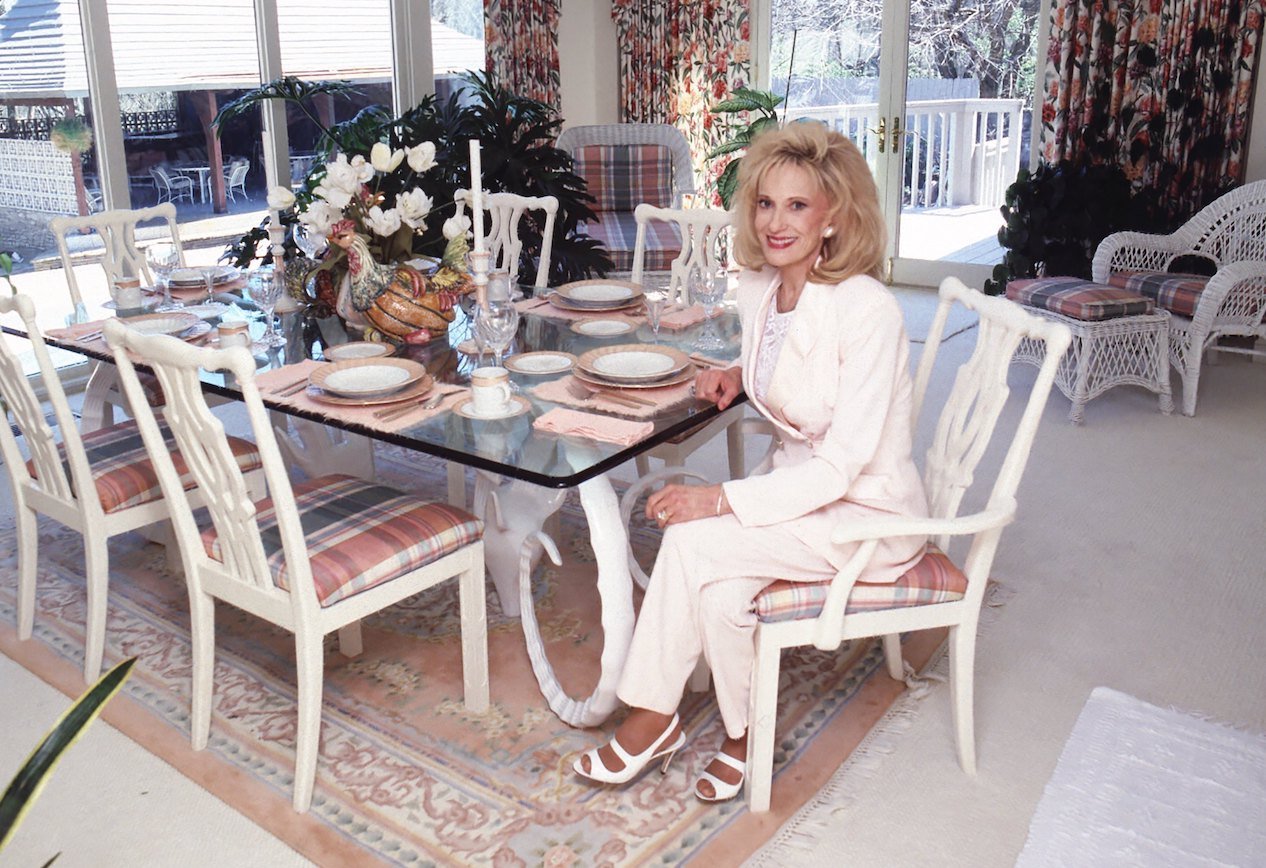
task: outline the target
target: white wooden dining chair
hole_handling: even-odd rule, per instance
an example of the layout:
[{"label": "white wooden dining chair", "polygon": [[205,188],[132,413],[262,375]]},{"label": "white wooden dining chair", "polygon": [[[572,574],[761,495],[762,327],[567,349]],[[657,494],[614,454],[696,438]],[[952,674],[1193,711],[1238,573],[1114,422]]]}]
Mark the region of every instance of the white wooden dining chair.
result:
[{"label": "white wooden dining chair", "polygon": [[[343,654],[354,656],[361,651],[360,619],[451,578],[459,578],[464,704],[472,713],[485,710],[489,702],[482,523],[469,513],[446,504],[426,502],[382,485],[341,474],[317,477],[292,487],[255,380],[255,362],[246,348],[194,349],[174,337],[141,335],[112,320],[104,327],[128,396],[140,397],[133,356],[154,368],[169,399],[163,414],[202,489],[217,494],[206,503],[211,526],[200,530],[161,441],[153,410],[143,408],[136,417],[169,501],[190,595],[193,655],[191,740],[196,751],[206,747],[210,729],[214,659],[214,602],[219,599],[295,634],[298,718],[293,806],[299,813],[309,809],[314,787],[321,717],[324,637],[337,629]],[[262,460],[269,500],[252,497],[227,447],[223,425],[210,412],[200,386],[199,369],[230,372],[237,380]]]},{"label": "white wooden dining chair", "polygon": [[[832,538],[837,545],[861,545],[832,581],[817,583],[777,581],[756,598],[755,660],[752,677],[747,762],[747,798],[752,812],[769,810],[780,659],[783,648],[810,645],[830,652],[846,640],[881,637],[889,674],[898,681],[903,677],[900,632],[949,627],[950,686],[958,760],[964,771],[974,775],[973,676],[977,621],[1002,529],[1016,517],[1016,493],[1060,360],[1072,338],[1067,326],[1033,316],[1006,299],[987,297],[950,277],[941,284],[940,299],[914,383],[914,421],[925,396],[950,309],[957,302],[980,317],[976,344],[971,356],[958,370],[936,426],[923,473],[931,514],[926,520],[896,517],[853,520],[838,527]],[[958,514],[1010,394],[1007,378],[1012,356],[1024,338],[1045,343],[1046,356],[1033,383],[983,510],[967,515]],[[856,581],[881,539],[904,536],[930,537],[934,541],[918,564],[890,585]],[[944,554],[951,537],[971,537],[960,568]]]},{"label": "white wooden dining chair", "polygon": [[[496,192],[483,195],[483,203],[487,216],[485,235],[487,249],[491,256],[491,269],[505,271],[517,281],[520,270],[522,247],[521,228],[524,217],[531,211],[540,211],[544,213],[543,224],[537,224],[542,236],[542,243],[534,286],[539,289],[548,286],[554,227],[559,202],[555,196],[528,197],[508,192]],[[459,189],[453,194],[458,216],[462,216],[471,200],[471,190]]]},{"label": "white wooden dining chair", "polygon": [[[18,439],[6,418],[0,428],[0,448],[11,479],[18,544],[18,639],[29,639],[33,632],[38,548],[37,514],[43,514],[80,533],[84,538],[86,599],[84,679],[93,682],[100,673],[104,651],[109,573],[109,539],[169,518],[168,504],[163,498],[156,473],[133,420],[81,434],[38,326],[35,305],[28,296],[0,296],[0,315],[16,312],[23,320],[43,381],[52,415],[51,425],[8,335],[0,339],[0,392],[30,456],[24,460]],[[249,442],[233,437],[228,447],[233,462],[247,474],[247,481],[262,493],[262,478],[258,453]],[[180,485],[192,485],[192,478],[181,461]],[[189,501],[201,505],[200,492],[192,492]]]},{"label": "white wooden dining chair", "polygon": [[[105,273],[107,286],[122,277],[138,277],[146,286],[154,283],[143,251],[135,242],[139,224],[157,223],[166,227],[168,237],[180,252],[180,264],[184,266],[184,254],[177,227],[175,206],[169,202],[152,207],[139,209],[117,209],[84,216],[60,216],[49,219],[49,228],[55,237],[73,310],[79,311],[84,304],[68,242],[69,236],[89,232],[96,233],[102,244],[101,266]],[[81,410],[81,425],[86,432],[114,423],[114,408],[126,409],[126,403],[117,385],[117,370],[112,366],[93,361]],[[148,401],[155,406],[162,406],[162,394],[155,381],[147,375],[144,379]]]}]

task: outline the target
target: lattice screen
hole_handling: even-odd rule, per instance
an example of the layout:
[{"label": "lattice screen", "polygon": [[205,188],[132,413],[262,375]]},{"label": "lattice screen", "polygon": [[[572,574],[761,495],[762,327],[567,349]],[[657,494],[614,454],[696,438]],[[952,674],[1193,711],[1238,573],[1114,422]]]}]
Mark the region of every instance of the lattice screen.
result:
[{"label": "lattice screen", "polygon": [[61,214],[78,214],[73,169],[70,156],[60,152],[48,141],[32,140],[0,139],[0,207]]}]

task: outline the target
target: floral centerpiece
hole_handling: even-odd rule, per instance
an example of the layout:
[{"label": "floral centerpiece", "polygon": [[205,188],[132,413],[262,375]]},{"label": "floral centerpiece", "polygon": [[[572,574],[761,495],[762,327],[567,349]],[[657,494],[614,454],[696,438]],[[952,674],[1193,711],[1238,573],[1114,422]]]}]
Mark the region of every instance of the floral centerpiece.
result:
[{"label": "floral centerpiece", "polygon": [[279,212],[291,212],[308,238],[327,238],[330,244],[323,259],[296,258],[288,267],[288,283],[292,292],[305,292],[311,283],[318,302],[336,311],[343,318],[375,330],[389,339],[423,342],[444,333],[454,317],[453,308],[459,296],[472,288],[464,267],[469,218],[449,216],[443,230],[447,243],[439,267],[430,274],[414,256],[414,239],[426,233],[428,221],[442,215],[424,188],[427,173],[436,166],[436,145],[428,141],[394,150],[383,141],[373,144],[369,156],[337,154],[302,205],[288,188],[276,187],[268,194],[269,207]]}]

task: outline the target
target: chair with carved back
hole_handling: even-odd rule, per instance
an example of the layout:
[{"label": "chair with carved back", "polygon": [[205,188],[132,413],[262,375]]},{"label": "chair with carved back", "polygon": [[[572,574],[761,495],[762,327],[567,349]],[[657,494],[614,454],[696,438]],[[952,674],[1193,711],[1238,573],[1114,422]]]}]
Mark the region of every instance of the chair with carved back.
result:
[{"label": "chair with carved back", "polygon": [[[752,676],[747,763],[747,794],[750,811],[769,810],[780,659],[783,648],[810,645],[829,652],[847,640],[881,637],[889,674],[895,679],[903,679],[900,633],[948,626],[951,699],[959,766],[974,775],[973,675],[977,621],[1002,529],[1014,520],[1017,511],[1016,494],[1060,360],[1072,338],[1067,326],[1034,316],[1007,299],[987,297],[950,277],[941,284],[940,301],[918,368],[914,386],[914,426],[926,394],[951,307],[957,303],[979,316],[976,344],[968,360],[959,367],[935,426],[923,473],[930,507],[930,518],[878,517],[841,524],[832,536],[835,544],[861,546],[832,581],[816,583],[777,581],[756,597],[755,663]],[[983,509],[965,516],[958,513],[975,477],[986,477],[977,471],[1011,392],[1007,380],[1011,360],[1022,338],[1045,343],[1045,358],[1022,404],[1022,410]],[[858,582],[858,577],[881,539],[913,536],[934,539],[919,563],[890,585]],[[952,537],[969,537],[959,568],[945,553]]]},{"label": "chair with carved back", "polygon": [[[1194,416],[1203,355],[1212,350],[1266,358],[1266,350],[1255,345],[1266,340],[1266,180],[1246,184],[1216,199],[1169,236],[1125,231],[1109,235],[1098,245],[1092,264],[1092,278],[1095,283],[1120,287],[1148,297],[1169,312],[1170,361],[1183,379],[1183,415]],[[1211,276],[1170,269],[1193,268],[1197,262],[1214,272]],[[1220,337],[1247,340],[1247,345],[1219,345]]]},{"label": "chair with carved back", "polygon": [[[8,335],[0,335],[0,393],[30,456],[23,459],[17,437],[6,418],[0,428],[0,450],[11,479],[18,544],[18,638],[30,639],[34,624],[38,542],[37,514],[43,514],[80,533],[84,538],[86,597],[84,676],[89,683],[99,676],[104,652],[109,571],[109,541],[112,537],[169,519],[169,508],[135,423],[130,421],[88,432],[80,432],[36,320],[36,308],[29,296],[0,296],[0,314],[16,313],[24,322],[52,412],[52,422],[48,419]],[[256,490],[262,492],[259,456],[252,444],[233,437],[228,451]],[[192,485],[192,477],[178,456],[180,485]],[[202,504],[200,491],[189,495],[190,502]],[[170,433],[164,434],[164,444],[171,445]]]},{"label": "chair with carved back", "polygon": [[[507,192],[496,192],[483,195],[483,205],[486,212],[485,238],[488,251],[491,255],[491,270],[505,270],[516,282],[519,278],[523,242],[522,229],[525,218],[530,221],[535,232],[540,234],[542,241],[534,285],[538,289],[548,286],[552,246],[558,201],[554,196],[529,197]],[[471,190],[459,188],[454,195],[458,216],[463,216],[471,199]],[[532,212],[542,212],[543,217]]]},{"label": "chair with carved back", "polygon": [[[202,489],[218,493],[206,503],[211,525],[200,530],[192,507],[178,485],[152,410],[142,409],[136,418],[169,502],[190,596],[193,649],[191,740],[196,751],[207,745],[211,718],[214,659],[214,602],[219,599],[295,634],[298,720],[293,805],[301,813],[309,808],[314,790],[321,718],[324,636],[337,630],[343,654],[353,657],[361,652],[360,620],[449,579],[458,578],[465,708],[474,713],[485,711],[489,702],[482,523],[464,510],[438,503],[430,503],[379,484],[340,474],[320,476],[292,486],[255,379],[256,362],[246,348],[201,349],[164,335],[145,336],[113,320],[104,327],[128,396],[140,397],[133,358],[153,367],[169,399],[163,414]],[[268,499],[251,495],[228,452],[223,425],[210,412],[199,382],[202,370],[231,372],[240,387],[249,423],[262,459]]]},{"label": "chair with carved back", "polygon": [[[60,216],[50,219],[48,226],[56,241],[72,305],[77,315],[84,310],[84,303],[68,242],[72,235],[89,232],[96,233],[102,244],[101,266],[105,273],[107,287],[119,278],[136,277],[146,286],[154,283],[142,248],[137,246],[136,235],[140,224],[157,223],[165,227],[170,240],[180,252],[182,267],[185,260],[177,227],[175,206],[169,202],[155,206],[133,210],[117,209],[81,216]],[[117,370],[112,366],[93,362],[81,410],[81,424],[85,432],[113,424],[115,407],[127,410],[127,404],[117,386]],[[156,380],[147,375],[143,378],[149,403],[161,407],[163,398]]]}]

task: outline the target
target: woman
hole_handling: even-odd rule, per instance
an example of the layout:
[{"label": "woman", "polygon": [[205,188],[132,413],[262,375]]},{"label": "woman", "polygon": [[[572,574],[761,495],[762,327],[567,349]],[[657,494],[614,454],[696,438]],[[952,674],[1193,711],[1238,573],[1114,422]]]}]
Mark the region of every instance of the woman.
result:
[{"label": "woman", "polygon": [[[685,741],[675,710],[700,654],[709,664],[727,737],[695,787],[697,797],[710,802],[732,798],[740,791],[745,770],[749,686],[754,655],[754,598],[774,580],[820,581],[831,579],[856,549],[830,543],[830,532],[842,521],[873,514],[927,515],[925,495],[911,456],[911,386],[901,308],[878,280],[886,241],[875,186],[863,156],[847,138],[809,121],[759,136],[741,163],[736,210],[736,258],[746,268],[738,277],[737,302],[743,326],[741,366],[699,373],[696,394],[723,409],[744,389],[753,407],[776,426],[779,442],[768,472],[714,486],[669,485],[649,496],[645,512],[666,530],[639,616],[617,695],[633,709],[606,746],[586,752],[573,766],[579,775],[604,783],[624,783],[658,758],[666,764]],[[868,582],[893,582],[922,556],[922,537],[881,542],[861,578]]]}]

